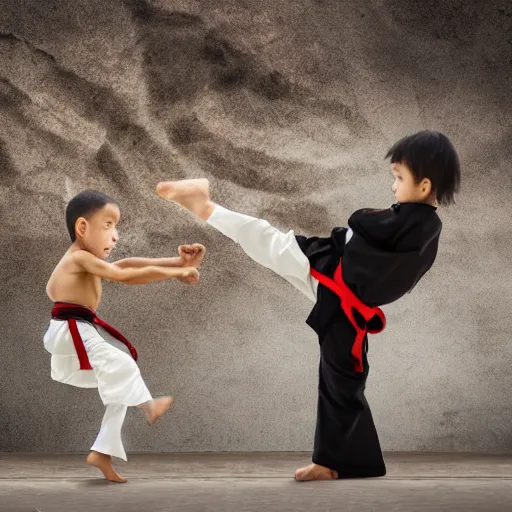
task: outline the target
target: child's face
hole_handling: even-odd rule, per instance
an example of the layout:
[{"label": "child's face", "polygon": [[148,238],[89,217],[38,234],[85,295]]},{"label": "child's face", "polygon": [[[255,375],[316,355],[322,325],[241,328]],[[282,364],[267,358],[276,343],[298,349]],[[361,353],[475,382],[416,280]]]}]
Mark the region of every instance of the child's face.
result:
[{"label": "child's face", "polygon": [[414,202],[424,202],[428,200],[431,194],[431,181],[427,178],[424,179],[417,183],[410,169],[405,164],[396,162],[391,165],[391,170],[394,180],[392,187],[393,192],[397,201],[401,203]]},{"label": "child's face", "polygon": [[105,259],[109,256],[119,239],[119,235],[116,227],[120,219],[120,211],[117,205],[113,204],[108,204],[93,214],[87,219],[83,218],[77,219],[76,228],[77,239],[82,247],[99,258]]}]

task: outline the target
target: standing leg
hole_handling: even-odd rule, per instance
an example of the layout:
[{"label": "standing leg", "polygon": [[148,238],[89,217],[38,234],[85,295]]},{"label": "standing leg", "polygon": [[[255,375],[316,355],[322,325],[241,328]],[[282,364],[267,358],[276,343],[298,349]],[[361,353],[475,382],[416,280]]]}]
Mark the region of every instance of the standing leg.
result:
[{"label": "standing leg", "polygon": [[97,437],[91,449],[100,453],[111,455],[126,461],[127,459],[121,438],[121,431],[127,410],[127,406],[123,405],[111,404],[106,407],[101,427]]},{"label": "standing leg", "polygon": [[102,471],[107,479],[116,482],[127,481],[115,471],[110,457],[114,456],[126,460],[126,454],[123,447],[121,436],[121,430],[128,406],[137,406],[145,413],[148,423],[153,424],[172,404],[172,397],[161,397],[157,399],[153,399],[141,375],[137,365],[131,356],[107,342],[92,325],[80,321],[77,325],[97,381],[99,394],[106,408],[101,428],[97,438],[87,459],[88,463],[97,467]]},{"label": "standing leg", "polygon": [[377,433],[368,403],[364,395],[364,382],[344,382],[342,387],[336,384],[336,379],[323,368],[320,362],[320,379],[314,453],[312,459],[314,463],[334,469],[337,473],[339,478],[358,478],[384,476],[386,471]]},{"label": "standing leg", "polygon": [[113,467],[111,461],[111,457],[114,456],[123,460],[127,460],[121,437],[121,432],[128,406],[116,404],[107,405],[100,430],[87,459],[88,464],[98,467],[104,474],[107,479],[111,481],[122,483],[126,482],[126,479],[120,476]]},{"label": "standing leg", "polygon": [[357,424],[348,440],[346,457],[344,463],[345,469],[340,469],[340,474],[342,478],[382,477],[386,475],[386,468],[378,436],[369,405],[363,394],[361,401],[364,407],[358,420]]},{"label": "standing leg", "polygon": [[320,345],[321,355],[319,374],[319,390],[313,465],[303,469],[296,477],[300,480],[308,480],[315,479],[315,464],[331,468],[336,471],[338,478],[357,478],[383,476],[386,472],[380,445],[368,403],[364,395],[365,384],[369,368],[365,355],[363,373],[354,372],[351,350],[355,332],[347,318],[343,316],[334,322],[329,332],[322,336]]}]

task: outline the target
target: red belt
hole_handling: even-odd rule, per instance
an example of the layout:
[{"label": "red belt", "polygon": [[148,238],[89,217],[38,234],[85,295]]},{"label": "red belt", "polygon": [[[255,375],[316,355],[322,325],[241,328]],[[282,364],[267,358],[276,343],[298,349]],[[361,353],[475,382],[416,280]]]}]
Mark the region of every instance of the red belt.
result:
[{"label": "red belt", "polygon": [[[376,334],[383,331],[386,325],[386,319],[382,310],[377,307],[370,307],[364,304],[352,291],[343,280],[342,273],[342,263],[340,258],[340,262],[335,271],[333,279],[326,276],[311,268],[311,275],[321,283],[340,297],[342,309],[356,331],[356,337],[352,349],[352,354],[356,360],[354,366],[355,372],[363,372],[363,344],[366,333]],[[383,325],[379,328],[368,328],[367,323],[377,316]],[[361,327],[355,320],[353,312],[355,310],[365,319],[365,326]]]},{"label": "red belt", "polygon": [[123,335],[113,327],[98,317],[94,311],[86,307],[70,303],[56,302],[51,313],[53,319],[60,320],[67,320],[75,349],[79,360],[81,370],[92,370],[92,368],[82,339],[77,326],[77,319],[86,321],[92,323],[101,327],[111,335],[122,343],[129,349],[130,353],[134,360],[138,359],[137,351]]}]

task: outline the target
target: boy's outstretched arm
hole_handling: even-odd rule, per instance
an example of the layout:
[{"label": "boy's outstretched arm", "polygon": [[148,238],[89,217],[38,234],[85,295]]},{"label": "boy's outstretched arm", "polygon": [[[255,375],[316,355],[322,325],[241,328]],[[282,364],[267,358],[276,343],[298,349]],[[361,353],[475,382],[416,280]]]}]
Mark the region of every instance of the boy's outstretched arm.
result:
[{"label": "boy's outstretched arm", "polygon": [[142,258],[138,257],[128,258],[112,262],[116,266],[120,268],[141,268],[149,266],[166,267],[199,267],[204,259],[206,248],[201,244],[193,244],[189,245],[180,245],[178,249],[179,257],[159,258]]},{"label": "boy's outstretched arm", "polygon": [[143,284],[173,278],[177,278],[188,283],[196,283],[199,279],[199,273],[195,267],[170,267],[148,266],[137,268],[121,268],[114,264],[106,262],[98,258],[86,251],[77,251],[73,256],[74,262],[83,270],[100,278],[132,285],[139,284]]},{"label": "boy's outstretched arm", "polygon": [[175,268],[184,266],[183,262],[180,257],[158,258],[149,258],[135,257],[132,257],[112,262],[112,264],[121,269],[138,268],[142,268],[152,266],[158,267],[162,267]]}]

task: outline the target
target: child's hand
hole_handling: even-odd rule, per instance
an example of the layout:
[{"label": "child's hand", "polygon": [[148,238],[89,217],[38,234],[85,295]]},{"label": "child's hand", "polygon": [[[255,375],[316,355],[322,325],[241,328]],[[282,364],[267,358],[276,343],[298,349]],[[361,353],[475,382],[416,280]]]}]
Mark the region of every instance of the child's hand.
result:
[{"label": "child's hand", "polygon": [[199,280],[199,273],[197,269],[193,267],[190,267],[186,266],[188,267],[183,267],[183,271],[181,275],[177,277],[177,279],[184,283],[189,284],[197,283]]},{"label": "child's hand", "polygon": [[183,245],[179,246],[178,251],[180,257],[183,262],[183,265],[189,267],[199,267],[204,259],[206,248],[201,244],[196,243],[191,245]]}]

